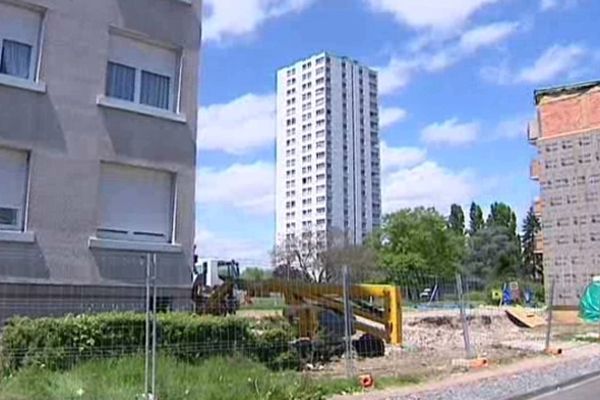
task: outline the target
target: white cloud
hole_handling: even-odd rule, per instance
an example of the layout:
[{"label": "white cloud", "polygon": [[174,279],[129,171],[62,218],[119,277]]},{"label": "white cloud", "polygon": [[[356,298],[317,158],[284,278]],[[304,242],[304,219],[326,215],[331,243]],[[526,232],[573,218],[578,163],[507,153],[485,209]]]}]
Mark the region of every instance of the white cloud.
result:
[{"label": "white cloud", "polygon": [[580,0],[540,0],[539,7],[541,11],[546,11],[562,9],[566,9],[576,7]]},{"label": "white cloud", "polygon": [[380,111],[379,120],[380,128],[384,129],[393,125],[405,119],[407,115],[406,110],[398,107],[382,107]]},{"label": "white cloud", "polygon": [[393,15],[397,22],[417,29],[450,30],[458,28],[467,22],[472,15],[483,7],[497,2],[499,0],[454,0],[450,1],[428,0],[365,0],[374,11],[389,13]]},{"label": "white cloud", "polygon": [[234,164],[225,169],[219,170],[212,168],[202,168],[198,169],[196,195],[197,201],[201,204],[216,204],[222,206],[235,208],[254,215],[268,215],[273,212],[275,200],[275,166],[270,163],[259,161],[252,164]]},{"label": "white cloud", "polygon": [[266,267],[270,266],[269,250],[265,244],[260,241],[246,238],[244,239],[233,237],[229,235],[223,236],[199,227],[196,231],[196,236],[197,254],[202,258],[236,259],[243,266],[255,266]]},{"label": "white cloud", "polygon": [[495,44],[504,40],[517,31],[519,24],[515,22],[503,21],[505,22],[498,22],[476,27],[465,32],[460,36],[459,44],[460,48],[467,52],[472,52],[477,50],[482,47],[486,47]]},{"label": "white cloud", "polygon": [[402,168],[382,175],[382,201],[384,212],[391,212],[403,208],[421,206],[432,206],[444,213],[452,203],[466,204],[477,195],[477,184],[475,175],[470,170],[458,171],[453,171],[443,167],[432,161],[427,161],[409,168]]},{"label": "white cloud", "polygon": [[387,65],[376,68],[379,73],[378,84],[379,82],[379,94],[384,95],[391,94],[405,87],[409,83],[411,76],[419,67],[419,63],[414,60],[407,60],[396,57],[392,57]]},{"label": "white cloud", "polygon": [[526,136],[528,122],[535,117],[532,115],[519,115],[507,118],[499,122],[495,129],[494,135],[494,139],[519,139],[523,140]]},{"label": "white cloud", "polygon": [[550,10],[555,8],[559,5],[559,1],[557,0],[541,0],[540,3],[540,8],[543,12],[544,11]]},{"label": "white cloud", "polygon": [[591,51],[582,45],[576,44],[568,45],[554,45],[548,48],[530,65],[517,70],[511,68],[506,60],[501,63],[497,66],[487,66],[481,69],[480,74],[483,79],[490,82],[501,85],[522,83],[533,84],[547,83],[557,78],[561,78],[562,81],[566,80],[575,79],[586,72],[589,72],[590,67],[600,62],[600,58],[596,59]]},{"label": "white cloud", "polygon": [[423,129],[421,133],[421,140],[428,144],[437,144],[460,145],[466,144],[475,141],[480,132],[480,124],[476,122],[460,123],[457,118],[452,118],[443,122],[430,124]]},{"label": "white cloud", "polygon": [[560,45],[555,45],[549,48],[541,54],[539,58],[531,66],[524,68],[517,72],[515,79],[516,82],[532,83],[536,84],[546,82],[558,77],[576,70],[587,54],[587,50],[582,46],[574,44],[564,46]]},{"label": "white cloud", "polygon": [[433,73],[441,71],[472,55],[483,48],[499,44],[518,31],[520,24],[516,22],[502,21],[479,26],[461,33],[451,40],[446,40],[443,46],[439,46],[427,50],[432,35],[420,36],[414,44],[411,54],[400,56],[396,55],[391,57],[387,65],[376,68],[379,72],[379,90],[381,95],[390,95],[405,87],[415,75],[425,72]]},{"label": "white cloud", "polygon": [[229,37],[242,36],[254,33],[260,25],[271,19],[277,18],[287,14],[300,12],[313,4],[315,0],[205,0],[205,18],[203,24],[203,40],[217,42]]},{"label": "white cloud", "polygon": [[414,147],[394,147],[390,146],[382,140],[380,145],[381,157],[381,167],[383,172],[384,172],[400,168],[410,168],[425,161],[427,153],[425,149]]},{"label": "white cloud", "polygon": [[259,95],[253,94],[246,94],[228,103],[211,105],[199,108],[198,121],[198,148],[202,150],[217,150],[238,155],[274,144],[276,128],[276,98],[274,94]]}]

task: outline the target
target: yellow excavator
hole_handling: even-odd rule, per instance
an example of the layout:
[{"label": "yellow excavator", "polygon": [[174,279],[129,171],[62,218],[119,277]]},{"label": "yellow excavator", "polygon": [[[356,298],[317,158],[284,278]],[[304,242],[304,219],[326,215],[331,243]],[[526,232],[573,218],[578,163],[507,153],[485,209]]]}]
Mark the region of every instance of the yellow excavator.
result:
[{"label": "yellow excavator", "polygon": [[[243,293],[246,298],[259,297],[268,297],[274,294],[282,295],[287,306],[283,314],[298,328],[300,343],[310,344],[325,340],[329,343],[337,344],[342,343],[347,331],[353,336],[357,331],[364,334],[352,342],[359,355],[383,356],[385,344],[402,345],[402,313],[400,288],[389,285],[350,285],[347,294],[351,308],[352,319],[349,326],[345,326],[344,291],[343,286],[334,284],[311,283],[300,281],[270,280],[257,282],[243,282],[239,280],[239,269],[236,262],[204,263],[202,270],[205,278],[194,280],[192,296],[198,314],[224,315],[233,314],[239,309]],[[210,275],[219,277],[212,286],[206,284]]]}]

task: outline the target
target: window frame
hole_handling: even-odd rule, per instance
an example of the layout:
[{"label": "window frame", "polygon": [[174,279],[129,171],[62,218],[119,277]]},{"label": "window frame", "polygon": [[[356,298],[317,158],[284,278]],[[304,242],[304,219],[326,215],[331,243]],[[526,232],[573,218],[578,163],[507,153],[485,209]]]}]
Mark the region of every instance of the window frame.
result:
[{"label": "window frame", "polygon": [[[9,152],[20,153],[25,157],[25,166],[24,175],[25,179],[23,183],[23,195],[20,204],[20,208],[17,208],[17,225],[0,224],[0,232],[21,233],[27,232],[29,201],[30,186],[31,172],[31,152],[26,150],[0,146],[0,150],[4,150]],[[1,205],[0,208],[8,208]]]},{"label": "window frame", "polygon": [[[180,46],[155,40],[137,32],[110,26],[109,31],[109,37],[119,37],[153,47],[172,52],[175,57],[175,64],[171,76],[145,66],[135,65],[129,60],[125,61],[118,57],[111,56],[110,45],[105,65],[104,84],[104,93],[98,96],[97,104],[113,108],[117,108],[152,116],[158,116],[180,122],[187,122],[185,116],[182,112],[182,85],[184,62],[184,49]],[[108,70],[110,63],[123,65],[135,70],[134,85],[134,101],[109,96],[107,88]],[[144,72],[169,78],[168,108],[162,108],[141,102],[142,76]]]},{"label": "window frame", "polygon": [[31,43],[27,43],[19,39],[12,37],[7,37],[0,32],[0,57],[2,57],[2,53],[4,46],[4,41],[7,40],[27,45],[31,47],[29,69],[29,78],[24,78],[3,73],[0,73],[0,84],[11,86],[42,93],[46,92],[46,85],[40,80],[40,76],[44,43],[47,12],[46,8],[32,4],[1,1],[0,5],[8,6],[38,14],[39,18],[39,23],[35,40]]},{"label": "window frame", "polygon": [[95,234],[97,240],[105,240],[116,241],[126,243],[142,243],[152,245],[176,245],[176,239],[177,201],[178,179],[178,174],[174,171],[149,167],[144,165],[130,164],[103,160],[99,164],[98,196],[102,194],[102,170],[103,166],[110,166],[120,168],[129,168],[151,172],[168,174],[170,179],[169,191],[170,191],[168,211],[168,220],[166,241],[149,239],[149,235],[135,235],[134,229],[130,228],[126,231],[124,229],[109,227],[103,227],[99,211],[102,206],[99,196],[98,201],[98,212],[96,220],[96,227]]}]

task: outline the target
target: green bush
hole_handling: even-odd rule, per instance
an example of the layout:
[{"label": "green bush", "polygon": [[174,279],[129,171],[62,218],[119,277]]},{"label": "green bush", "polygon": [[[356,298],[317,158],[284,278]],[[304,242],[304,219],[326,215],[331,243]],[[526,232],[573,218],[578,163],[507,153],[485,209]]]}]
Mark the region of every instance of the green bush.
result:
[{"label": "green bush", "polygon": [[[105,313],[103,314],[34,319],[19,317],[10,320],[0,335],[0,357],[3,373],[9,373],[27,366],[42,366],[51,370],[67,369],[83,361],[95,358],[115,358],[143,352],[145,344],[145,315],[133,313]],[[246,318],[200,316],[184,313],[165,313],[158,316],[158,346],[162,354],[192,363],[215,356],[228,356],[240,354],[280,368],[287,352],[292,330],[264,323],[256,329]]]}]

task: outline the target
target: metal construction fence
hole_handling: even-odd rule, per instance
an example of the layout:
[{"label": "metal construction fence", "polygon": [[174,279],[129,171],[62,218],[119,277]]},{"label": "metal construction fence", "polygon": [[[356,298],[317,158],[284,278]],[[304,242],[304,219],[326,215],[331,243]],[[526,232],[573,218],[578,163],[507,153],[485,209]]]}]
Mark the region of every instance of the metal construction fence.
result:
[{"label": "metal construction fence", "polygon": [[192,294],[192,285],[173,287],[161,284],[156,271],[161,267],[154,254],[140,256],[141,279],[117,284],[90,285],[44,284],[38,281],[0,280],[0,363],[4,377],[28,368],[39,367],[61,371],[75,370],[89,364],[106,361],[107,368],[118,362],[130,363],[129,374],[113,378],[135,381],[141,398],[158,398],[174,367],[184,374],[212,358],[236,358],[252,360],[273,371],[298,370],[315,377],[356,377],[366,374],[376,377],[393,376],[416,380],[432,374],[442,374],[487,363],[500,363],[576,345],[574,338],[598,329],[553,321],[551,309],[525,285],[508,282],[491,289],[473,277],[457,275],[443,279],[432,277],[413,277],[397,285],[372,285],[353,281],[345,268],[339,282],[313,283],[299,280],[230,282]]}]

